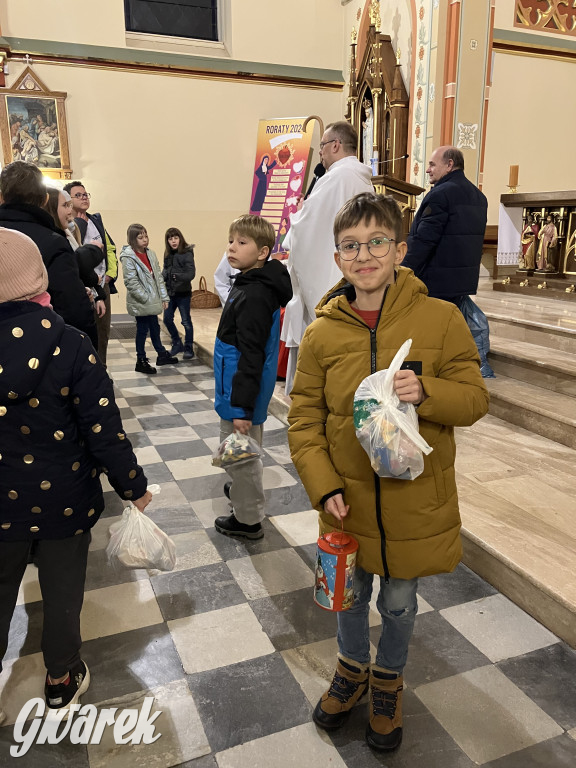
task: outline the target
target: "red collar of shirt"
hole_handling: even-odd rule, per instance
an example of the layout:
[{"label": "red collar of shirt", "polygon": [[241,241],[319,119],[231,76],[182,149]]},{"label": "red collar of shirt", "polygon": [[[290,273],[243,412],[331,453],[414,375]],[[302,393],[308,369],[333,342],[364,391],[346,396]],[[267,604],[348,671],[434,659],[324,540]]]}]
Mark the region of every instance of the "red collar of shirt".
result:
[{"label": "red collar of shirt", "polygon": [[146,253],[141,253],[137,251],[134,251],[135,254],[142,262],[147,268],[151,273],[152,271],[152,267],[148,257]]}]

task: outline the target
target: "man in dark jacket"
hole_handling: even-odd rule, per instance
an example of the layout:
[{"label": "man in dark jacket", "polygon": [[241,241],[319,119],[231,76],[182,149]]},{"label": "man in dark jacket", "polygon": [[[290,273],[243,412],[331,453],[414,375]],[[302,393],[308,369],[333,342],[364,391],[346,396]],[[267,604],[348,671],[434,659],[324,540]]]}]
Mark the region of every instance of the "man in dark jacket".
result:
[{"label": "man in dark jacket", "polygon": [[409,234],[407,254],[402,264],[410,268],[427,285],[429,296],[454,302],[459,306],[464,296],[476,294],[487,216],[487,199],[480,190],[464,176],[464,159],[461,151],[451,146],[441,146],[432,153],[427,170],[432,188],[424,198],[416,214]]},{"label": "man in dark jacket", "polygon": [[58,231],[51,215],[42,208],[48,196],[41,171],[32,164],[21,161],[16,161],[4,167],[0,175],[0,226],[22,232],[34,241],[41,253],[48,275],[48,291],[54,311],[62,317],[66,323],[86,333],[96,347],[98,342],[93,308],[80,278],[77,262],[73,251],[63,234]]},{"label": "man in dark jacket", "polygon": [[111,327],[111,308],[110,295],[116,293],[115,280],[118,274],[118,264],[115,244],[106,230],[100,213],[89,213],[90,201],[90,196],[81,181],[71,181],[63,188],[71,197],[76,223],[79,229],[82,245],[91,244],[97,245],[101,249],[102,259],[95,269],[101,287],[104,293],[106,312],[102,315],[96,313],[95,319],[98,333],[98,355],[105,366]]}]

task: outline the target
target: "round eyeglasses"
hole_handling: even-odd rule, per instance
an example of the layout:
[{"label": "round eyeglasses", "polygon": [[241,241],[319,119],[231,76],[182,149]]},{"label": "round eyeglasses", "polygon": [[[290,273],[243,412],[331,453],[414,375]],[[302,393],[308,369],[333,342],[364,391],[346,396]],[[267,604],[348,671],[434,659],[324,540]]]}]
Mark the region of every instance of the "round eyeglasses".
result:
[{"label": "round eyeglasses", "polygon": [[396,240],[383,237],[376,237],[365,243],[360,243],[356,241],[343,241],[336,246],[341,258],[346,261],[352,261],[356,259],[362,245],[366,245],[370,255],[376,258],[383,258],[388,254],[392,243],[396,243]]}]

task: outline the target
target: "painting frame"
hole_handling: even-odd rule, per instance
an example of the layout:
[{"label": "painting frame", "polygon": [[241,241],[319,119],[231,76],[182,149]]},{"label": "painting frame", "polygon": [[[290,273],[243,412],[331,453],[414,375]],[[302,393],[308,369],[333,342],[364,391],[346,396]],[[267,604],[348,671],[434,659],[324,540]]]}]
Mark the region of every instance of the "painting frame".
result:
[{"label": "painting frame", "polygon": [[4,165],[17,160],[24,160],[37,165],[44,175],[54,179],[69,180],[73,177],[70,162],[65,104],[67,94],[63,92],[54,92],[49,90],[29,65],[17,79],[12,87],[0,90],[0,132]]}]

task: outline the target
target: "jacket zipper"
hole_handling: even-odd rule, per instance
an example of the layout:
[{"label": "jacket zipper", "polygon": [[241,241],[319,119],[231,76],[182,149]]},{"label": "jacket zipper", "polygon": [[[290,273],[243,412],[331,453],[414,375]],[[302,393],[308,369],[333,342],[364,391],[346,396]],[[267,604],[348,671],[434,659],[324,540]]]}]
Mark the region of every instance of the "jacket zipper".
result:
[{"label": "jacket zipper", "polygon": [[[382,520],[381,511],[381,489],[379,476],[374,471],[374,476],[375,498],[376,502],[375,506],[376,520],[380,532],[381,540],[381,555],[384,571],[385,583],[388,584],[390,577],[386,554],[386,536]],[[376,327],[370,330],[371,373],[372,374],[377,371],[377,340],[376,335],[382,312],[389,286],[387,286],[384,295],[381,308]]]}]

